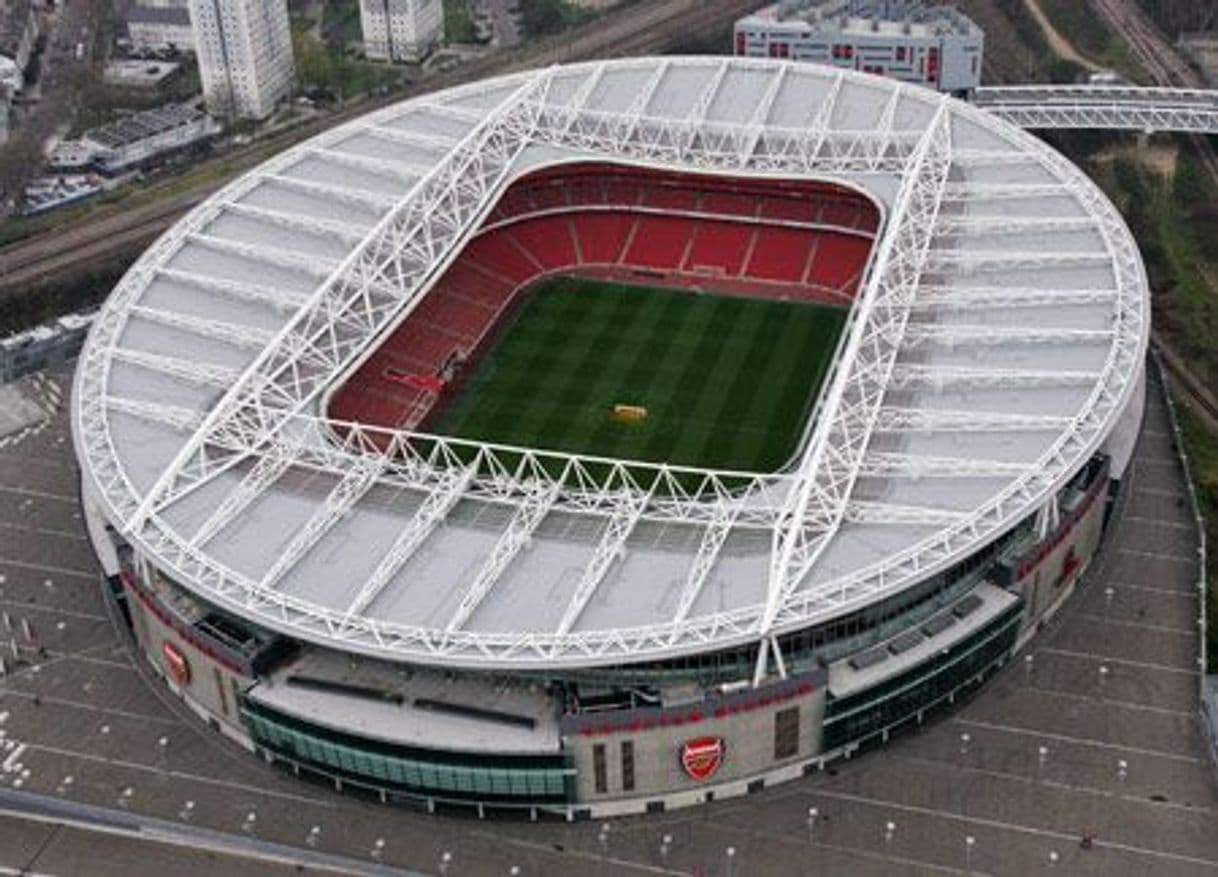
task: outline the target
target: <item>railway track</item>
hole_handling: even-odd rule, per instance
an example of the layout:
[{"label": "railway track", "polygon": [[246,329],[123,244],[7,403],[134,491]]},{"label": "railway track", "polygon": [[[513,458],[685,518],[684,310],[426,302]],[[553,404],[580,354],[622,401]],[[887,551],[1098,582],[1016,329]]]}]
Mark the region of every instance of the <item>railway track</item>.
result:
[{"label": "railway track", "polygon": [[272,135],[211,160],[229,166],[232,172],[153,204],[95,214],[79,224],[59,227],[0,249],[0,299],[27,291],[32,285],[75,271],[92,262],[136,252],[231,178],[263,161],[266,157],[339,124],[386,105],[427,92],[515,70],[600,57],[620,57],[661,52],[680,39],[710,36],[756,6],[751,0],[666,0],[635,4],[555,38],[513,50],[486,55],[386,97],[362,101],[340,109],[324,117]]}]

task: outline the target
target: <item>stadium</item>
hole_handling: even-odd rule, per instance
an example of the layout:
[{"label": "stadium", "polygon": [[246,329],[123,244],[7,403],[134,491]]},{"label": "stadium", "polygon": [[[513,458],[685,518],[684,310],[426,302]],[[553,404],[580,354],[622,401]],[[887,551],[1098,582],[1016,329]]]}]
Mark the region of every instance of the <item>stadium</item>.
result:
[{"label": "stadium", "polygon": [[884,78],[765,60],[691,57],[617,60],[530,71],[413,98],[329,131],[272,159],[212,196],[150,247],[116,287],[96,321],[77,367],[72,420],[87,522],[113,598],[153,670],[209,724],[261,757],[349,790],[412,806],[556,814],[569,819],[671,808],[751,792],[806,774],[926,720],[995,673],[1068,597],[1096,549],[1140,425],[1150,309],[1139,251],[1115,209],[1078,168],[1039,140],[967,103]]}]

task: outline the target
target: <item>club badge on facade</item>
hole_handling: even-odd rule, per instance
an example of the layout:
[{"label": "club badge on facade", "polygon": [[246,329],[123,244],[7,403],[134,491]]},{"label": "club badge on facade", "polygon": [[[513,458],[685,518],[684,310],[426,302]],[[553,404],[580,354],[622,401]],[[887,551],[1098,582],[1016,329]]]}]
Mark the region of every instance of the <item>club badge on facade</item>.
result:
[{"label": "club badge on facade", "polygon": [[177,646],[169,641],[164,641],[162,651],[166,666],[175,682],[180,685],[185,685],[189,683],[191,674],[190,666],[185,656]]},{"label": "club badge on facade", "polygon": [[686,741],[681,748],[681,763],[684,770],[693,780],[700,781],[708,779],[716,773],[721,766],[726,749],[723,739],[718,737],[702,737]]}]

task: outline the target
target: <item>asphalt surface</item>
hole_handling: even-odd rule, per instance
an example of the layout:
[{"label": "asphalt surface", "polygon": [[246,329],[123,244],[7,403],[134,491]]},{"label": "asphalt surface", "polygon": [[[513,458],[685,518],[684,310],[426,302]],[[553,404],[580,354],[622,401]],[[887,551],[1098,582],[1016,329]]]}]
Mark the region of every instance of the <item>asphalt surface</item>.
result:
[{"label": "asphalt surface", "polygon": [[[651,817],[614,820],[606,834],[599,824],[495,822],[412,812],[334,793],[264,764],[211,731],[160,685],[154,685],[107,613],[89,545],[83,536],[66,414],[61,410],[43,432],[0,449],[0,612],[0,653],[6,664],[0,690],[0,798],[0,874],[21,870],[54,875],[370,873],[392,865],[437,874],[448,851],[448,875],[603,874],[957,874],[1218,875],[1218,793],[1198,725],[1197,546],[1160,395],[1155,391],[1126,500],[1100,558],[1056,620],[973,699],[908,735],[816,776],[748,797]],[[128,828],[109,826],[106,813]],[[57,799],[68,811],[47,809]]]}]

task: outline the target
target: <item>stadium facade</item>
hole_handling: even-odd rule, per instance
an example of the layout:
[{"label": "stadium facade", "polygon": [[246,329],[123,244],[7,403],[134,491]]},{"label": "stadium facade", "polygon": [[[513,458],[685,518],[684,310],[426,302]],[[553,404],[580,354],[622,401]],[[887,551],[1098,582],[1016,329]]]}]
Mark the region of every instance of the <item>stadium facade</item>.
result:
[{"label": "stadium facade", "polygon": [[[72,418],[87,522],[113,594],[152,669],[213,727],[269,760],[395,801],[559,813],[569,818],[648,811],[750,792],[799,776],[925,719],[993,674],[1067,598],[1095,553],[1140,421],[1149,314],[1146,280],[1136,245],[1112,205],[1074,165],[1038,140],[972,107],[929,90],[849,71],[742,58],[625,59],[521,73],[409,100],[325,133],[278,156],[216,194],[155,243],[122,279],[96,320],[77,369]],[[793,458],[772,472],[720,470],[495,443],[426,432],[537,280],[561,274],[727,296],[832,303],[846,311],[844,328]]]}]

